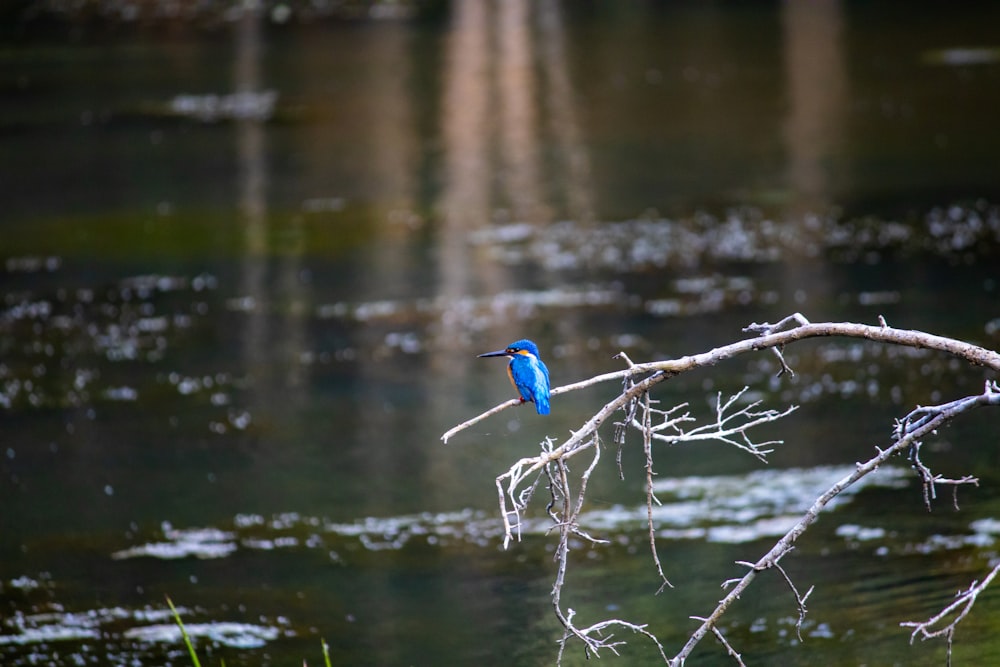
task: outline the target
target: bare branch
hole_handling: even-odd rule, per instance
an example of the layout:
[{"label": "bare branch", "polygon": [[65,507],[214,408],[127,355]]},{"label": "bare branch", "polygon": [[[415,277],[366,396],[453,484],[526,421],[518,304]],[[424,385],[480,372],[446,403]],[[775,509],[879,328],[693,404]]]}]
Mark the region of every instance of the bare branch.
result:
[{"label": "bare branch", "polygon": [[972,476],[964,476],[958,479],[953,479],[934,474],[920,459],[920,450],[923,442],[915,441],[910,451],[910,459],[913,469],[917,472],[922,484],[924,504],[928,512],[932,511],[931,501],[937,498],[936,485],[951,485],[953,492],[953,506],[956,512],[959,508],[957,494],[959,485],[969,485],[978,486],[979,479]]},{"label": "bare branch", "polygon": [[[744,332],[752,332],[760,335],[764,335],[788,329],[790,324],[794,323],[800,326],[808,325],[809,321],[798,312],[785,318],[776,324],[772,325],[765,323],[759,325],[755,323],[743,329]],[[771,348],[779,361],[780,367],[776,377],[780,377],[786,373],[794,377],[794,372],[786,363],[783,356],[783,345],[779,345]]]},{"label": "bare branch", "polygon": [[599,657],[599,651],[606,648],[616,655],[621,655],[616,648],[627,643],[622,640],[614,641],[614,634],[602,635],[607,629],[617,626],[645,636],[653,642],[665,663],[667,660],[666,653],[657,637],[647,630],[647,625],[640,625],[617,619],[605,620],[584,628],[577,628],[572,624],[572,620],[575,615],[575,610],[569,608],[566,619],[569,623],[561,640],[556,664],[561,664],[567,642],[571,638],[578,638],[583,642],[586,657],[595,656]]},{"label": "bare branch", "polygon": [[644,422],[641,427],[644,437],[644,451],[646,463],[646,497],[648,534],[651,554],[658,574],[662,582],[656,594],[661,593],[665,587],[673,587],[663,571],[662,565],[656,547],[655,526],[653,518],[653,503],[660,505],[660,501],[656,498],[653,486],[653,479],[654,473],[653,469],[652,448],[651,402],[648,392],[644,395]]},{"label": "bare branch", "polygon": [[621,640],[614,640],[614,634],[604,634],[607,629],[618,626],[646,636],[655,644],[665,662],[666,654],[659,640],[646,629],[647,625],[640,625],[619,619],[608,619],[580,629],[574,622],[575,611],[571,608],[564,612],[561,605],[562,591],[564,587],[570,549],[570,536],[575,535],[593,543],[606,543],[592,537],[580,529],[577,522],[585,497],[587,483],[600,458],[600,443],[595,439],[593,443],[594,456],[591,463],[581,477],[581,484],[574,504],[571,492],[567,464],[563,457],[552,462],[556,473],[551,483],[556,489],[552,498],[562,501],[558,516],[550,512],[556,520],[555,528],[559,530],[559,541],[556,551],[557,572],[552,592],[552,602],[555,613],[564,629],[557,660],[560,664],[567,643],[572,637],[582,641],[587,657],[599,655],[601,650],[606,648],[618,656],[617,647],[626,643]]},{"label": "bare branch", "polygon": [[454,427],[441,436],[442,441],[447,443],[451,437],[465,429],[509,407],[520,405],[522,401],[515,399],[511,399],[494,407],[489,410]]},{"label": "bare branch", "polygon": [[922,417],[921,426],[910,427],[909,415],[897,425],[895,442],[890,448],[878,451],[877,455],[865,462],[857,464],[856,470],[836,483],[819,497],[804,515],[767,553],[751,566],[750,571],[732,585],[730,591],[718,604],[713,612],[691,636],[683,648],[672,660],[671,664],[682,665],[698,643],[715,628],[720,618],[741,595],[761,571],[775,567],[781,557],[791,550],[795,541],[818,517],[823,508],[835,497],[862,477],[873,472],[888,459],[910,447],[921,438],[968,410],[987,405],[1000,405],[1000,389],[995,382],[987,382],[984,393],[939,406],[919,409]]},{"label": "bare branch", "polygon": [[[951,664],[952,646],[953,637],[958,624],[968,615],[977,600],[978,596],[987,588],[1000,571],[999,562],[981,582],[973,581],[967,590],[958,592],[955,601],[948,605],[938,613],[925,621],[919,622],[908,621],[900,623],[901,627],[913,628],[910,639],[911,645],[918,635],[924,640],[943,636],[947,638],[948,644],[948,664]],[[951,615],[955,615],[948,624],[940,625]]]},{"label": "bare branch", "polygon": [[726,649],[728,655],[734,659],[739,667],[746,667],[745,663],[743,662],[741,654],[736,651],[731,645],[720,630],[716,627],[712,627],[712,632],[719,641]]},{"label": "bare branch", "polygon": [[811,324],[805,316],[800,313],[794,313],[774,324],[764,323],[761,324],[753,323],[743,329],[744,332],[748,332],[755,333],[762,336],[794,328],[796,328],[791,325],[804,326]]},{"label": "bare branch", "polygon": [[[803,339],[822,336],[843,336],[946,352],[974,364],[1000,371],[1000,354],[971,344],[916,331],[894,329],[880,317],[878,326],[843,323],[812,324],[798,312],[774,324],[752,324],[744,330],[758,336],[680,359],[637,364],[622,353],[627,369],[552,389],[553,396],[610,381],[622,381],[622,392],[606,403],[560,445],[550,438],[542,442],[539,455],[522,458],[495,479],[504,531],[504,549],[521,536],[522,517],[540,481],[547,480],[551,499],[546,509],[559,540],[554,556],[557,568],[552,594],[553,609],[564,630],[559,649],[559,662],[570,639],[580,640],[588,657],[606,648],[615,653],[624,642],[608,631],[614,627],[624,628],[651,638],[668,664],[681,666],[696,645],[711,632],[741,666],[743,661],[718,628],[719,620],[761,572],[775,568],[790,588],[800,615],[795,629],[800,632],[812,587],[802,596],[779,562],[832,499],[895,455],[909,449],[913,466],[923,483],[926,503],[930,506],[938,485],[958,486],[978,483],[972,476],[952,480],[932,473],[920,458],[921,439],[964,412],[985,405],[1000,405],[1000,388],[995,381],[987,381],[984,393],[937,406],[919,407],[895,423],[892,446],[881,451],[825,491],[787,533],[754,563],[742,563],[750,569],[741,577],[725,581],[726,595],[702,622],[675,657],[668,660],[658,639],[645,626],[618,619],[603,620],[583,628],[575,625],[575,610],[562,606],[572,536],[593,545],[604,542],[579,528],[578,519],[586,498],[587,484],[602,455],[598,431],[619,409],[626,413],[613,432],[621,476],[621,453],[628,426],[642,432],[646,466],[647,524],[651,553],[663,587],[668,585],[656,548],[653,508],[653,442],[674,443],[713,440],[736,446],[764,461],[777,441],[755,443],[747,431],[791,414],[796,405],[782,411],[759,408],[760,400],[741,406],[746,387],[727,399],[717,394],[714,421],[688,428],[695,420],[684,404],[663,410],[657,407],[649,392],[658,384],[678,374],[751,352],[770,349],[778,355],[782,373],[792,373],[780,352],[784,345]],[[579,490],[572,492],[569,460],[592,448],[592,460],[579,478]],[[980,591],[997,574],[995,569],[982,585],[975,584],[964,594],[967,605],[949,628],[940,631],[950,637]],[[466,428],[520,402],[512,399],[444,433],[445,441]],[[924,624],[927,629],[939,620],[937,616]]]},{"label": "bare branch", "polygon": [[[919,406],[901,419],[896,421],[893,432],[898,439],[922,428],[933,419],[945,413],[960,412],[984,398],[992,405],[996,405],[1000,400],[1000,388],[995,381],[986,381],[983,395],[966,397],[937,406]],[[959,485],[969,485],[978,486],[978,479],[971,476],[964,476],[958,479],[952,479],[933,474],[920,458],[921,441],[914,440],[910,452],[910,460],[922,483],[924,503],[927,510],[931,512],[931,501],[936,499],[936,485],[953,485],[953,507],[958,510],[957,490]]]},{"label": "bare branch", "polygon": [[[621,409],[625,414],[623,420],[614,424],[614,433],[613,440],[617,448],[616,459],[620,479],[624,481],[624,471],[622,467],[622,454],[625,442],[625,435],[629,424],[634,420],[638,404],[638,398],[632,400]],[[623,393],[629,391],[634,385],[634,380],[629,376],[623,377]],[[624,352],[620,352],[615,358],[622,357],[630,367],[635,366]]]},{"label": "bare branch", "polygon": [[[650,427],[652,437],[671,444],[710,440],[717,440],[746,451],[766,463],[766,455],[774,451],[766,447],[784,443],[779,439],[755,444],[748,435],[747,431],[761,424],[778,420],[794,412],[798,406],[791,406],[784,411],[768,410],[758,412],[753,410],[762,402],[755,401],[736,411],[728,413],[749,388],[746,386],[723,403],[721,393],[717,395],[715,422],[707,424],[685,431],[678,424],[695,420],[687,413],[671,419],[672,414],[688,404],[681,404],[666,412],[658,411],[665,418],[662,423]],[[632,425],[640,430],[644,429],[644,424],[634,419]],[[669,428],[672,433],[664,434],[659,432]],[[735,426],[730,424],[736,420]]]},{"label": "bare branch", "polygon": [[[981,366],[1000,372],[1000,353],[967,343],[919,331],[898,329],[886,326],[873,326],[854,323],[810,323],[798,312],[775,324],[753,324],[745,329],[760,335],[702,353],[670,360],[629,365],[625,370],[598,375],[583,381],[555,388],[551,392],[553,396],[581,389],[605,382],[640,377],[652,372],[643,382],[652,381],[644,389],[680,373],[715,364],[745,353],[784,346],[789,343],[810,338],[837,336],[860,338],[877,342],[937,350],[954,355],[974,365]],[[445,442],[466,428],[502,410],[519,405],[520,401],[512,399],[451,429],[441,437]],[[629,400],[640,393],[626,392]],[[798,322],[799,326],[784,328]]]},{"label": "bare branch", "polygon": [[801,627],[807,613],[806,601],[813,591],[815,587],[811,586],[805,595],[800,595],[792,580],[778,561],[774,566],[785,580],[795,598],[799,614],[796,624],[796,634],[799,641],[802,642]]}]

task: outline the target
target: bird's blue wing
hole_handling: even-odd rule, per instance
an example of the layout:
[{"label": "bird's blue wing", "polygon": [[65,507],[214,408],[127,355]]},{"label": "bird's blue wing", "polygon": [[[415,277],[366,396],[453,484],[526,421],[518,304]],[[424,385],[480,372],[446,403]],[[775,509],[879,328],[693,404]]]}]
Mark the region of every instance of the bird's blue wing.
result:
[{"label": "bird's blue wing", "polygon": [[531,401],[535,404],[538,414],[548,414],[550,410],[549,403],[550,384],[548,370],[544,363],[535,358],[525,358],[523,363],[517,365],[513,372],[517,387],[522,397],[526,400]]}]

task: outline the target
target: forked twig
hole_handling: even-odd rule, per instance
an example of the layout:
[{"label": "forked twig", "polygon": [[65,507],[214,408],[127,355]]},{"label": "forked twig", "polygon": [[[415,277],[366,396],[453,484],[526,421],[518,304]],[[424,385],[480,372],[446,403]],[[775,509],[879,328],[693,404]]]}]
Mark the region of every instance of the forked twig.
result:
[{"label": "forked twig", "polygon": [[667,587],[674,588],[664,573],[656,546],[655,525],[653,517],[653,503],[660,505],[660,501],[656,498],[653,486],[653,478],[654,477],[652,451],[651,401],[648,392],[644,396],[644,419],[642,427],[646,475],[646,494],[647,524],[650,550],[656,570],[662,582],[656,594],[660,594]]},{"label": "forked twig", "polygon": [[[909,418],[919,411],[912,412],[897,425],[894,445],[879,452],[865,463],[856,463],[856,470],[837,482],[819,497],[804,515],[768,552],[755,563],[747,563],[751,569],[741,578],[727,582],[733,584],[729,592],[718,604],[714,611],[690,637],[688,641],[668,664],[681,666],[698,643],[715,628],[720,618],[742,594],[760,572],[775,567],[780,559],[792,549],[795,541],[818,517],[823,508],[837,495],[863,477],[871,473],[893,456],[905,451],[922,438],[968,410],[985,405],[1000,405],[1000,390],[995,382],[987,382],[984,393],[932,408],[921,408],[920,426],[911,427]],[[804,604],[800,605],[800,613],[804,608]],[[805,597],[797,598],[804,603]]]},{"label": "forked twig", "polygon": [[[952,650],[954,634],[958,624],[968,615],[980,594],[987,588],[1000,571],[1000,563],[998,563],[981,582],[973,581],[967,589],[956,594],[956,599],[936,614],[925,621],[917,622],[908,621],[900,623],[901,627],[913,628],[910,638],[911,645],[918,635],[923,640],[944,636],[947,640],[947,655],[948,665],[951,665]],[[935,628],[951,615],[955,615],[953,619],[940,627]]]},{"label": "forked twig", "polygon": [[[880,317],[878,326],[844,323],[812,324],[798,312],[775,324],[752,324],[744,330],[757,336],[699,354],[666,361],[636,364],[622,354],[628,368],[553,389],[552,396],[609,381],[622,381],[623,389],[559,445],[546,438],[538,456],[521,458],[495,480],[507,549],[514,538],[521,539],[522,516],[541,479],[547,479],[552,499],[546,509],[560,538],[555,554],[557,572],[552,594],[553,609],[564,630],[559,649],[559,661],[570,639],[582,641],[587,657],[607,648],[616,654],[623,642],[607,631],[615,626],[641,634],[653,641],[665,662],[680,667],[700,640],[711,632],[741,666],[744,661],[718,628],[719,619],[763,570],[776,569],[791,589],[800,614],[796,629],[800,633],[812,587],[802,596],[779,561],[792,549],[797,538],[816,520],[820,511],[837,495],[895,455],[909,449],[913,466],[923,483],[928,507],[938,484],[950,485],[956,490],[961,485],[977,483],[974,477],[949,479],[933,474],[920,459],[920,439],[967,410],[984,405],[1000,405],[1000,392],[995,381],[987,382],[984,393],[937,406],[917,408],[897,423],[892,446],[863,463],[821,495],[791,529],[755,563],[746,563],[749,572],[724,584],[729,590],[710,616],[706,616],[681,650],[669,661],[660,642],[645,626],[618,619],[604,620],[582,628],[575,625],[575,610],[561,606],[572,535],[592,544],[604,542],[584,532],[577,523],[586,497],[587,483],[600,458],[601,446],[597,431],[620,409],[626,417],[617,424],[613,440],[618,450],[619,474],[626,428],[631,427],[641,430],[646,457],[647,525],[653,559],[664,586],[669,585],[656,551],[652,506],[657,500],[652,490],[652,442],[671,444],[708,440],[727,442],[764,460],[778,440],[755,444],[746,432],[753,427],[782,418],[796,409],[795,405],[783,411],[757,409],[760,401],[739,407],[745,388],[725,401],[717,395],[715,422],[687,428],[692,419],[684,404],[665,410],[657,409],[649,393],[654,386],[682,372],[713,365],[741,354],[771,348],[782,366],[779,374],[791,372],[780,351],[788,343],[819,336],[843,336],[946,352],[974,364],[1000,371],[1000,354],[960,341],[920,332],[892,328]],[[975,582],[957,601],[926,622],[907,626],[916,628],[912,637],[953,636],[955,625],[965,617],[978,595],[998,573],[999,565],[980,583]],[[580,487],[576,494],[571,493],[569,460],[592,447],[594,457],[579,479]],[[469,426],[520,402],[513,399],[459,425],[441,436],[446,441]],[[954,621],[940,630],[932,627],[960,608]]]}]

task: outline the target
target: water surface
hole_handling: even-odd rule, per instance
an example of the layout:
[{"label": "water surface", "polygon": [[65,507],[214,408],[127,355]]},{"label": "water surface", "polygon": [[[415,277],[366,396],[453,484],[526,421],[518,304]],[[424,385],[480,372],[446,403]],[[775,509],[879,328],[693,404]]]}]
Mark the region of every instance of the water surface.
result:
[{"label": "water surface", "polygon": [[[441,444],[446,429],[512,396],[499,361],[475,358],[524,335],[538,341],[556,386],[621,368],[618,351],[638,362],[699,352],[742,338],[742,327],[800,311],[813,320],[887,321],[997,348],[1000,232],[998,10],[988,3],[958,13],[931,3],[907,12],[836,2],[743,5],[458,2],[407,18],[274,23],[272,14],[213,25],[29,24],[4,38],[3,147],[0,336],[0,655],[4,664],[190,664],[163,598],[176,602],[208,665],[320,664],[323,637],[335,664],[552,664],[561,632],[551,610],[552,545],[541,500],[526,519],[522,540],[504,552],[493,479],[547,436],[563,439],[619,389],[607,384],[557,398],[547,419],[526,408],[502,413]],[[719,582],[739,574],[735,560],[756,560],[816,493],[888,441],[893,421],[913,408],[980,392],[986,376],[938,354],[823,339],[785,350],[796,377],[777,378],[772,356],[746,357],[666,382],[654,397],[709,417],[716,399],[745,387],[771,409],[801,408],[762,435],[784,439],[768,465],[718,443],[657,451],[659,556],[676,587],[661,594],[646,542],[641,441],[631,436],[623,456],[623,482],[609,452],[593,477],[584,524],[612,544],[576,553],[563,601],[588,620],[616,616],[648,624],[672,656],[717,599]],[[985,412],[956,424],[926,446],[935,471],[982,480],[928,511],[904,459],[849,495],[804,536],[784,565],[802,589],[815,585],[800,643],[793,601],[779,577],[762,577],[724,621],[723,630],[750,664],[943,664],[944,644],[910,645],[899,621],[926,619],[996,559],[996,419]],[[988,621],[998,609],[986,594],[955,636],[956,662],[986,661],[1000,650]],[[636,636],[622,652],[626,664],[657,664],[653,646]],[[692,664],[730,664],[719,645],[705,642]],[[565,662],[584,662],[577,646]]]}]

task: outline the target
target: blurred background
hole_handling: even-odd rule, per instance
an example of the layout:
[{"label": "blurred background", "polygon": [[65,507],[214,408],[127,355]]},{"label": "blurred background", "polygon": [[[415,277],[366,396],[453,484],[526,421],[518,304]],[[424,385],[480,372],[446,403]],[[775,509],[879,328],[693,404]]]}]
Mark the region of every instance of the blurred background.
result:
[{"label": "blurred background", "polygon": [[[642,362],[697,353],[741,339],[743,326],[800,312],[813,321],[878,321],[1000,348],[1000,7],[994,3],[730,2],[586,2],[471,0],[421,2],[5,1],[0,12],[0,658],[4,665],[190,665],[163,596],[177,603],[206,665],[322,664],[321,638],[336,665],[553,665],[561,632],[551,609],[552,547],[541,489],[520,542],[503,551],[494,478],[550,436],[558,443],[619,391],[614,383],[556,397],[547,418],[528,407],[505,411],[442,444],[447,429],[513,396],[500,360],[475,357],[525,336],[538,342],[556,387],[622,368],[616,352]],[[612,446],[594,476],[583,522],[607,547],[576,546],[562,600],[582,625],[613,616],[648,625],[672,656],[718,599],[720,582],[743,573],[734,560],[756,560],[821,491],[887,443],[894,420],[913,408],[980,392],[988,375],[939,354],[821,339],[786,349],[795,377],[780,377],[770,355],[744,357],[666,382],[654,395],[664,407],[685,402],[699,419],[743,386],[764,408],[800,410],[759,435],[783,440],[768,465],[721,443],[657,449],[659,558],[676,588],[662,592],[647,548],[642,440],[626,440],[620,480]],[[995,562],[1000,528],[1000,430],[989,412],[969,416],[926,444],[924,460],[936,473],[979,476],[981,485],[938,498],[929,514],[905,459],[851,492],[802,538],[784,565],[802,592],[815,584],[800,642],[795,604],[780,577],[763,576],[723,621],[723,631],[750,664],[945,664],[945,643],[911,645],[899,622],[930,617]],[[959,628],[954,648],[957,663],[1000,661],[997,597],[986,594]],[[657,664],[660,656],[646,639],[629,640],[615,664]],[[705,641],[689,664],[732,664],[721,645]],[[583,663],[582,649],[570,645],[564,663]]]}]

